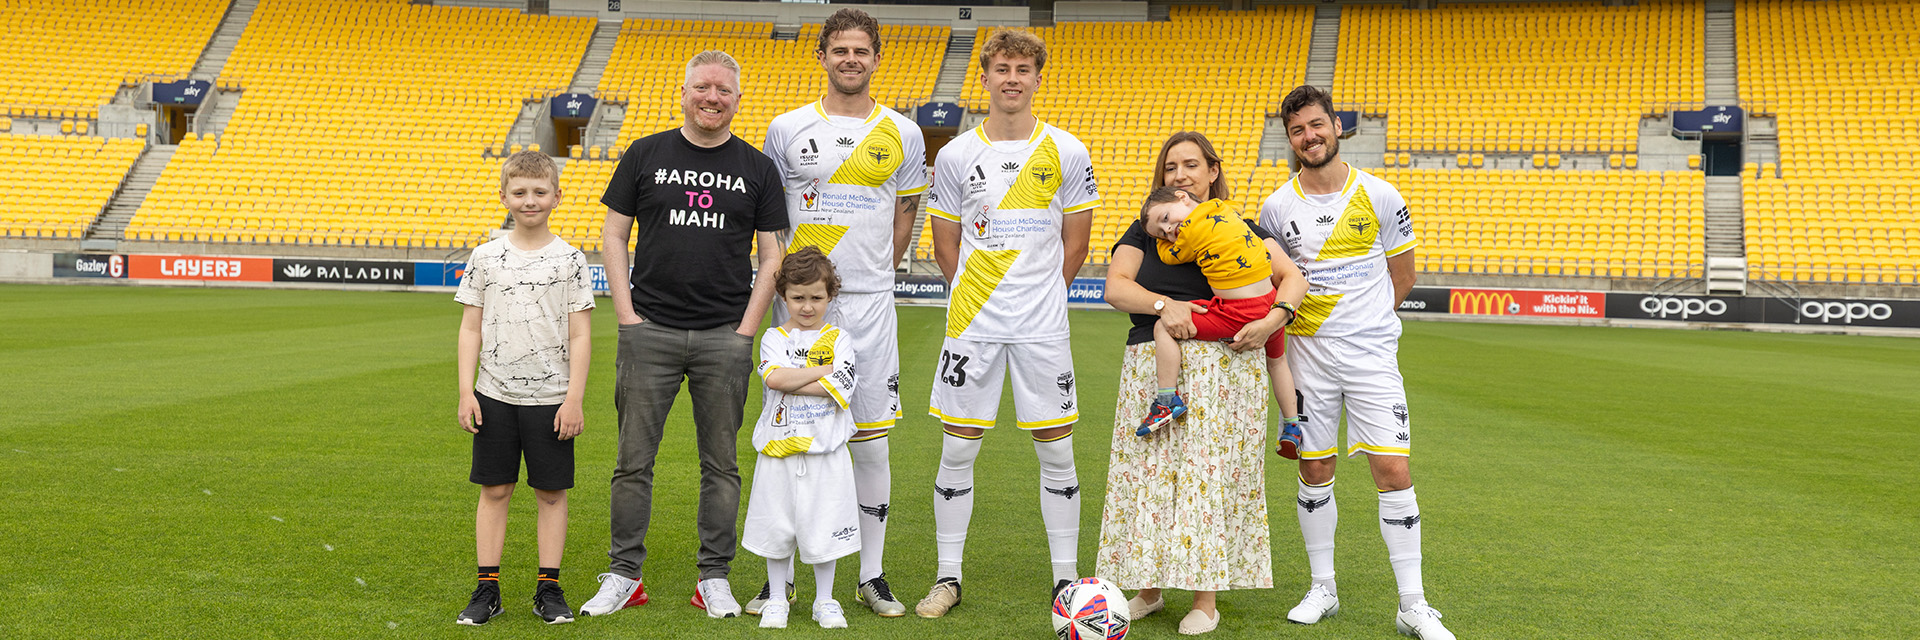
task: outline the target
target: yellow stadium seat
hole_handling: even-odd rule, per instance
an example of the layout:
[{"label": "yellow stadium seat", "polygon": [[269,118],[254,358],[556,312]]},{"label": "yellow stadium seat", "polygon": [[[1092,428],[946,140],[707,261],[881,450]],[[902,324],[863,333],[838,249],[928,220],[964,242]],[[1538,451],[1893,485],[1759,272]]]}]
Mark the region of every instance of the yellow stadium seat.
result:
[{"label": "yellow stadium seat", "polygon": [[1383,155],[1383,164],[1388,167],[1395,167],[1398,163],[1398,155],[1394,153],[1387,153]]},{"label": "yellow stadium seat", "polygon": [[1701,165],[1701,156],[1697,154],[1688,155],[1687,165],[1689,169],[1700,169]]},{"label": "yellow stadium seat", "polygon": [[1544,168],[1547,162],[1546,154],[1534,153],[1531,158],[1533,168],[1537,169]]}]

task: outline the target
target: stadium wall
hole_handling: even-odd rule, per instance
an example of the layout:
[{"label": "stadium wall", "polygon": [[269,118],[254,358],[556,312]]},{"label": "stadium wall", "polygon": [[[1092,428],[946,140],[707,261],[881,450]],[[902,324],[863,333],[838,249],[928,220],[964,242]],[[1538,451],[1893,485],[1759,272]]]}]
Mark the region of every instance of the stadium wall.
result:
[{"label": "stadium wall", "polygon": [[[1417,286],[1400,307],[1407,319],[1642,327],[1872,334],[1920,337],[1920,300],[1857,298],[1783,298],[1563,289]],[[0,282],[43,284],[83,284],[387,290],[450,292],[464,275],[465,262],[445,260],[356,260],[335,258],[0,251]],[[902,304],[945,305],[947,285],[934,275],[896,275],[895,299]],[[1069,305],[1081,309],[1106,309],[1103,278],[1076,278],[1069,288]],[[605,296],[608,282],[602,265],[590,265],[595,293]]]},{"label": "stadium wall", "polygon": [[[590,16],[605,20],[630,19],[702,20],[746,22],[768,22],[778,25],[817,24],[839,9],[840,5],[779,2],[741,2],[686,0],[550,0],[549,14],[564,16]],[[1031,20],[1028,7],[962,6],[923,6],[867,4],[858,7],[886,24],[911,24],[969,28],[987,26],[1027,26]]]}]

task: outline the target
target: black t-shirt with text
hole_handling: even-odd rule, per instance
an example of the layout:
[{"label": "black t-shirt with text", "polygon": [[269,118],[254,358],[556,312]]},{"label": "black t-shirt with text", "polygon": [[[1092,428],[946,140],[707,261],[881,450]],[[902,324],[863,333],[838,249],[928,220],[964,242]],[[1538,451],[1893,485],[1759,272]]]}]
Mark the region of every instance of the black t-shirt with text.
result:
[{"label": "black t-shirt with text", "polygon": [[754,265],[750,256],[756,231],[777,232],[789,227],[781,179],[772,160],[736,135],[715,148],[696,147],[676,128],[635,140],[620,161],[601,201],[614,212],[634,218],[637,240],[631,275],[633,309],[648,321],[682,330],[707,330],[739,321],[749,301]]},{"label": "black t-shirt with text", "polygon": [[[1160,260],[1154,238],[1145,232],[1143,225],[1137,218],[1109,252],[1123,246],[1131,246],[1139,249],[1144,253],[1135,281],[1150,292],[1166,296],[1177,301],[1207,300],[1212,298],[1212,290],[1199,265],[1195,263],[1168,265]],[[1159,317],[1152,314],[1129,314],[1132,322],[1126,345],[1153,342],[1153,327]],[[1262,240],[1274,238],[1271,233],[1250,221],[1249,226]],[[1273,259],[1289,259],[1283,255]]]}]

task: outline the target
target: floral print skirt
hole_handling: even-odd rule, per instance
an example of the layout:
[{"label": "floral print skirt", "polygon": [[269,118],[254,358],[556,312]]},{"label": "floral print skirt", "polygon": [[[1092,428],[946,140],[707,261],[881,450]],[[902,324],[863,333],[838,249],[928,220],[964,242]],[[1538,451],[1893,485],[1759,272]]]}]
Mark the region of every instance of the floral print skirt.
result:
[{"label": "floral print skirt", "polygon": [[1118,393],[1096,574],[1127,589],[1162,588],[1202,591],[1273,587],[1264,472],[1269,390],[1262,352],[1235,353],[1217,342],[1182,341],[1184,361],[1179,388],[1189,408],[1186,416],[1147,439],[1134,435],[1157,390],[1153,343],[1127,346]]}]

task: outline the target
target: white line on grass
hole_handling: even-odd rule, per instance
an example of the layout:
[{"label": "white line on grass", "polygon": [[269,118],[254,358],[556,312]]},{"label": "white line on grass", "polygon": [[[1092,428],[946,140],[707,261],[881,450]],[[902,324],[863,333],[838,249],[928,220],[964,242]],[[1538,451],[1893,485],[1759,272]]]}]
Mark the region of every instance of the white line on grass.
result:
[{"label": "white line on grass", "polygon": [[270,516],[270,520],[271,519],[277,522],[283,522],[284,524],[284,520],[281,517],[277,516]]},{"label": "white line on grass", "polygon": [[366,582],[360,577],[355,577],[356,583],[363,587],[366,586]]},{"label": "white line on grass", "polygon": [[123,468],[113,468],[114,471],[119,472],[124,472],[127,470]]},{"label": "white line on grass", "polygon": [[209,490],[211,489],[202,489],[203,493],[210,496],[214,494]]},{"label": "white line on grass", "polygon": [[29,452],[19,449],[16,448],[11,450],[15,452],[25,454]]},{"label": "white line on grass", "polygon": [[323,544],[323,546],[325,550],[330,552],[334,550],[333,546],[329,544]]}]

